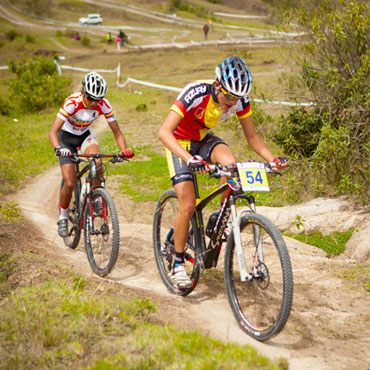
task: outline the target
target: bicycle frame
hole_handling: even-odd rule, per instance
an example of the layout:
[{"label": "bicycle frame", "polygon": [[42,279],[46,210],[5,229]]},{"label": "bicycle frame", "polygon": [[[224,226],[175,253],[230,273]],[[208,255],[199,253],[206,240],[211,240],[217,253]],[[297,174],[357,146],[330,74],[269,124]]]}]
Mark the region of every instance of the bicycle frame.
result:
[{"label": "bicycle frame", "polygon": [[[89,173],[84,184],[81,184],[81,190],[80,199],[78,200],[79,206],[77,212],[80,212],[77,216],[79,228],[81,230],[83,229],[84,215],[85,210],[88,203],[88,198],[91,194],[91,190],[98,188],[105,188],[105,178],[97,175],[97,169],[96,158],[114,158],[116,155],[108,155],[97,153],[95,154],[79,154],[75,161],[76,177],[76,181],[81,181],[82,178],[88,171]],[[80,168],[80,163],[84,161],[79,157],[85,158],[89,158],[90,160],[81,171]],[[92,185],[93,180],[99,180],[100,185]],[[105,211],[104,213],[104,220],[105,218]],[[82,186],[85,185],[85,188]]]},{"label": "bicycle frame", "polygon": [[[251,280],[253,276],[247,273],[243,251],[241,246],[240,229],[241,219],[245,213],[255,212],[255,200],[253,196],[246,196],[241,189],[240,184],[236,184],[233,178],[227,181],[208,194],[202,199],[200,199],[199,190],[196,176],[193,172],[193,181],[196,199],[196,204],[195,213],[197,221],[197,230],[201,244],[198,253],[199,255],[215,251],[211,258],[213,267],[217,266],[218,259],[221,249],[223,240],[223,235],[229,218],[231,213],[232,219],[232,227],[237,248],[237,253],[241,277],[241,281]],[[216,197],[227,190],[227,194],[223,203],[208,245],[206,248],[204,230],[204,224],[202,210]],[[243,198],[248,201],[249,209],[237,212],[235,202],[236,198]],[[201,272],[206,268],[210,268],[209,261],[201,259],[198,263],[200,263]],[[261,251],[257,254],[262,255]]]}]

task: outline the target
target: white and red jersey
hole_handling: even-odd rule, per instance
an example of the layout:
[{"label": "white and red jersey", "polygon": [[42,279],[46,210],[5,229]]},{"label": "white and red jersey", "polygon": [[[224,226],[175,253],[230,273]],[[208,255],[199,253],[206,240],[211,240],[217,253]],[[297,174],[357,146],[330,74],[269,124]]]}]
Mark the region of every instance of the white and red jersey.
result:
[{"label": "white and red jersey", "polygon": [[89,130],[91,133],[91,125],[100,115],[104,115],[108,123],[116,120],[110,102],[105,98],[101,99],[94,109],[88,109],[83,100],[83,93],[81,92],[72,95],[67,98],[57,114],[58,117],[65,121],[61,129],[72,134],[79,136],[85,133]]}]

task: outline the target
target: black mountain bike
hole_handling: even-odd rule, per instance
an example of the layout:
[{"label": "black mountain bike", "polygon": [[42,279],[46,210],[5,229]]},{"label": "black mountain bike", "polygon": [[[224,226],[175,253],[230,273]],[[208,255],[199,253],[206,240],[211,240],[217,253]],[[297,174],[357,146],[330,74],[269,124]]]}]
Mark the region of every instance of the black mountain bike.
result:
[{"label": "black mountain bike", "polygon": [[[224,277],[228,299],[236,320],[244,332],[260,341],[264,341],[278,334],[284,327],[290,314],[293,296],[293,278],[289,254],[281,234],[273,223],[261,214],[256,213],[255,198],[251,195],[251,191],[269,191],[266,173],[278,173],[270,169],[277,164],[265,164],[257,162],[245,162],[229,166],[211,165],[210,176],[218,178],[226,176],[231,179],[219,186],[202,199],[200,199],[196,175],[193,173],[196,198],[196,208],[192,217],[185,251],[186,269],[193,283],[191,288],[179,289],[170,276],[175,254],[173,232],[174,219],[178,209],[178,200],[175,192],[172,188],[161,195],[156,207],[153,224],[153,240],[155,259],[161,277],[165,285],[171,293],[186,296],[194,290],[204,269],[216,268],[221,251],[223,242],[227,242],[224,257]],[[210,215],[206,228],[203,221],[203,214],[207,205],[216,197],[227,190],[227,195],[219,211]],[[231,229],[229,219],[231,215]]]},{"label": "black mountain bike", "polygon": [[[94,273],[102,277],[107,276],[114,266],[118,257],[120,237],[118,216],[113,199],[109,193],[105,188],[105,177],[98,177],[96,159],[101,158],[112,158],[108,161],[112,163],[122,162],[125,158],[121,158],[119,154],[110,155],[97,153],[92,154],[74,154],[72,158],[75,164],[76,172],[76,185],[72,197],[68,211],[68,235],[63,238],[65,245],[75,250],[79,243],[82,229],[84,232],[84,239],[86,251],[89,263]],[[93,179],[98,179],[102,185],[93,185]],[[80,164],[87,161],[87,163],[80,171]],[[99,211],[95,202],[100,202]],[[85,183],[82,184],[82,179],[85,174]],[[61,188],[63,187],[64,181],[62,179]]]}]

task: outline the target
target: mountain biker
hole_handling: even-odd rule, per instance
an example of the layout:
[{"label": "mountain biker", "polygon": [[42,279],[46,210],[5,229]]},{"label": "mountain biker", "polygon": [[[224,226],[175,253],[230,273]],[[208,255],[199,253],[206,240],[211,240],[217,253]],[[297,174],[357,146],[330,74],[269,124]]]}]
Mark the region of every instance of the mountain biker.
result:
[{"label": "mountain biker", "polygon": [[[82,81],[82,91],[74,94],[68,97],[58,112],[55,120],[49,132],[49,139],[59,160],[64,183],[60,193],[60,214],[58,223],[58,234],[62,237],[68,236],[68,208],[76,182],[75,164],[70,158],[72,153],[76,153],[79,147],[83,154],[100,153],[98,143],[92,132],[92,124],[100,115],[104,115],[113,133],[117,144],[121,151],[121,156],[128,158],[132,158],[133,154],[132,150],[126,148],[126,143],[125,138],[120,129],[117,122],[111,105],[105,97],[107,90],[107,84],[103,77],[94,71],[85,75]],[[97,162],[98,174],[99,178],[103,176],[102,162],[98,158]],[[102,211],[102,206],[101,201],[94,204],[94,208],[97,213]],[[94,185],[100,184],[96,179]]]},{"label": "mountain biker", "polygon": [[208,163],[219,163],[223,165],[230,165],[237,162],[230,149],[224,141],[209,131],[221,121],[225,120],[235,112],[238,117],[248,143],[258,155],[268,162],[276,162],[278,168],[286,167],[288,162],[274,156],[257,133],[253,124],[251,107],[248,96],[252,86],[252,76],[245,62],[239,57],[233,56],[226,59],[215,68],[216,77],[214,83],[198,82],[193,82],[187,85],[177,97],[159,131],[158,137],[166,147],[166,154],[171,180],[178,197],[179,209],[175,219],[174,227],[175,259],[172,271],[172,277],[179,289],[191,287],[192,283],[185,270],[184,252],[189,228],[189,223],[195,208],[195,196],[192,177],[192,170],[197,173],[205,173],[209,171]]}]

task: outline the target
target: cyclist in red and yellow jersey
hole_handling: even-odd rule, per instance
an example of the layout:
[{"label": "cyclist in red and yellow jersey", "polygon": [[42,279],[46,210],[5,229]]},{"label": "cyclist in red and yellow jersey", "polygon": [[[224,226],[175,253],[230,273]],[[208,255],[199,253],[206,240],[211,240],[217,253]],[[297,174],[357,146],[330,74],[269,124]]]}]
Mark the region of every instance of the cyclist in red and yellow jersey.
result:
[{"label": "cyclist in red and yellow jersey", "polygon": [[[95,72],[90,72],[82,79],[82,92],[71,95],[67,98],[57,114],[57,116],[49,132],[49,139],[59,160],[64,183],[60,193],[60,214],[58,224],[58,234],[62,237],[66,237],[68,233],[68,209],[76,181],[75,167],[74,162],[70,159],[72,153],[76,153],[79,147],[83,154],[100,153],[98,143],[91,130],[91,125],[99,116],[104,115],[114,135],[116,142],[125,158],[132,158],[133,153],[130,149],[126,149],[126,141],[118,125],[111,106],[109,102],[105,97],[107,90],[107,85],[105,79]],[[98,159],[98,176],[103,177],[103,171],[101,163]],[[94,207],[98,209],[103,207],[98,201]]]},{"label": "cyclist in red and yellow jersey", "polygon": [[159,138],[165,146],[171,180],[179,200],[179,210],[176,216],[174,225],[175,259],[172,276],[179,288],[189,288],[192,283],[186,273],[184,263],[184,251],[189,228],[189,223],[195,208],[195,195],[192,180],[192,169],[197,173],[206,173],[209,169],[208,163],[219,163],[226,166],[237,162],[228,145],[210,131],[221,121],[226,119],[236,112],[248,143],[255,152],[266,161],[271,162],[275,161],[279,168],[285,167],[289,164],[281,161],[271,153],[256,131],[253,123],[250,102],[248,96],[252,86],[252,76],[246,64],[241,58],[233,56],[220,63],[216,68],[216,79],[212,84],[201,82],[194,82],[187,85],[177,97],[159,131]]}]

